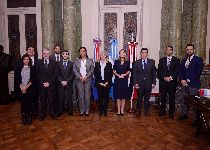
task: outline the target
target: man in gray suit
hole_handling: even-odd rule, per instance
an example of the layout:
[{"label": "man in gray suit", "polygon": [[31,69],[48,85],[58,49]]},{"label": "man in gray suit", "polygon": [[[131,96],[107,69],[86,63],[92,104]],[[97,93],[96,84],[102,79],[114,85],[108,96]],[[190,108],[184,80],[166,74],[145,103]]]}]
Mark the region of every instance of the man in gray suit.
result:
[{"label": "man in gray suit", "polygon": [[94,71],[94,65],[92,60],[88,58],[87,53],[87,51],[85,47],[81,47],[79,51],[80,55],[78,60],[74,63],[73,69],[75,76],[78,93],[79,104],[80,112],[80,116],[86,115],[84,116],[89,116],[90,99],[91,95],[91,84]]},{"label": "man in gray suit", "polygon": [[148,59],[148,49],[146,48],[142,48],[140,53],[142,58],[133,63],[133,83],[134,87],[138,89],[138,96],[137,107],[137,111],[135,115],[136,117],[140,117],[142,105],[142,101],[144,97],[144,106],[145,116],[148,117],[149,115],[149,105],[150,93],[153,87],[154,88],[156,84],[156,72],[155,61],[152,59]]}]

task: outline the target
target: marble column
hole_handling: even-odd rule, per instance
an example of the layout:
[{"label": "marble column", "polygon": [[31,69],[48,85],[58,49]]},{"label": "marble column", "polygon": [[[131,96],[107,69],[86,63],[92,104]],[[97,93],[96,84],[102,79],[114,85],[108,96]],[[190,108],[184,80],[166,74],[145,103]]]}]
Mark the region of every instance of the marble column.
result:
[{"label": "marble column", "polygon": [[64,48],[65,50],[69,50],[71,54],[71,60],[75,60],[77,56],[76,43],[76,39],[75,35],[76,29],[75,25],[76,25],[75,17],[76,11],[75,4],[75,0],[63,0],[63,40]]},{"label": "marble column", "polygon": [[194,0],[183,0],[183,20],[182,35],[182,49],[184,54],[185,52],[185,48],[187,44],[191,43],[192,35],[191,37],[192,33],[192,24],[193,8]]},{"label": "marble column", "polygon": [[207,20],[208,4],[208,0],[194,0],[193,9],[192,29],[192,42],[195,46],[196,52],[197,55],[203,58],[204,61],[206,58],[206,44],[207,26]]},{"label": "marble column", "polygon": [[168,44],[174,47],[174,55],[180,58],[182,57],[182,25],[182,0],[169,0],[169,29],[168,33],[169,35],[169,39]]},{"label": "marble column", "polygon": [[55,18],[55,40],[54,38],[55,44],[57,44],[61,45],[62,49],[63,47],[63,27],[62,12],[62,1],[64,0],[54,0],[55,15],[54,20]]},{"label": "marble column", "polygon": [[160,58],[161,58],[165,56],[165,47],[168,45],[169,41],[168,37],[169,21],[169,0],[162,0],[161,18],[161,29],[160,33],[161,31],[160,37],[161,35],[160,39],[161,37],[160,44],[160,50],[159,54]]},{"label": "marble column", "polygon": [[41,17],[42,21],[41,19],[42,25],[42,47],[44,48],[48,48],[52,51],[51,52],[53,51],[54,41],[54,33],[55,29],[54,22],[55,24],[54,19],[54,1],[52,0],[41,0]]}]

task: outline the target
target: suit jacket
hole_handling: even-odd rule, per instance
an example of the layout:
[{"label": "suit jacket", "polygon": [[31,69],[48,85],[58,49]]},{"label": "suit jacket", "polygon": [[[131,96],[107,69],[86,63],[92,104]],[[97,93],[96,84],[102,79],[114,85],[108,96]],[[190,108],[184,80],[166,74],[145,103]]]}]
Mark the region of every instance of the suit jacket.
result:
[{"label": "suit jacket", "polygon": [[[87,81],[91,80],[93,76],[94,70],[94,65],[92,60],[88,58],[86,60],[86,68],[87,76],[86,74],[87,78]],[[81,75],[80,72],[81,63],[81,59],[80,59],[76,60],[76,61],[73,66],[73,69],[75,77],[76,80],[80,80]]]},{"label": "suit jacket", "polygon": [[147,67],[146,72],[143,68],[142,61],[142,59],[138,59],[140,60],[135,61],[133,65],[133,84],[136,85],[137,83],[140,88],[143,86],[148,89],[151,89],[152,88],[152,84],[156,84],[156,72],[155,61],[152,59],[147,59]]},{"label": "suit jacket", "polygon": [[[107,62],[105,67],[104,70],[104,81],[110,83],[107,85],[111,86],[112,84],[112,79],[113,73],[112,64],[109,62]],[[100,62],[96,62],[95,65],[94,71],[95,83],[97,87],[98,85],[98,83],[102,83],[101,71],[101,67]]]},{"label": "suit jacket", "polygon": [[179,74],[180,60],[176,57],[172,56],[169,68],[168,69],[167,62],[167,57],[164,57],[159,60],[158,69],[158,71],[157,71],[160,83],[160,84],[169,83],[165,81],[164,78],[167,77],[171,76],[173,80],[169,82],[176,85],[177,83],[178,76]]},{"label": "suit jacket", "polygon": [[63,61],[62,59],[59,63],[58,61],[58,80],[60,85],[61,85],[61,81],[67,81],[68,83],[68,85],[74,82],[72,82],[72,81],[74,77],[73,68],[73,64],[70,60],[69,62],[68,60],[67,67],[65,70],[63,66]]},{"label": "suit jacket", "polygon": [[[17,68],[16,69],[14,73],[14,86],[16,99],[17,98],[19,99],[22,93],[20,89],[20,87],[19,87],[22,82],[21,71],[22,71],[22,67],[20,66]],[[27,90],[27,92],[31,97],[36,98],[35,95],[36,97],[36,89],[37,91],[36,82],[36,73],[35,68],[34,66],[30,68],[30,77],[29,82],[31,82],[32,83]]]},{"label": "suit jacket", "polygon": [[189,87],[198,88],[200,88],[201,84],[200,77],[202,73],[203,66],[203,62],[202,58],[194,55],[190,62],[189,66],[186,69],[185,64],[187,60],[187,57],[185,58],[181,61],[180,70],[180,77],[179,75],[180,80],[187,80],[187,79],[191,81],[189,82],[188,83]]},{"label": "suit jacket", "polygon": [[49,63],[47,69],[44,64],[44,59],[40,59],[40,61],[39,59],[36,65],[37,76],[39,84],[41,84],[41,85],[45,82],[49,82],[50,86],[51,88],[51,86],[55,86],[56,82],[57,75],[58,71],[58,66],[56,62],[54,60],[50,59],[49,58]]},{"label": "suit jacket", "polygon": [[[56,59],[55,54],[51,55],[50,54],[50,59],[51,59],[55,61],[56,61]],[[60,62],[62,59],[62,55],[60,53]]]}]

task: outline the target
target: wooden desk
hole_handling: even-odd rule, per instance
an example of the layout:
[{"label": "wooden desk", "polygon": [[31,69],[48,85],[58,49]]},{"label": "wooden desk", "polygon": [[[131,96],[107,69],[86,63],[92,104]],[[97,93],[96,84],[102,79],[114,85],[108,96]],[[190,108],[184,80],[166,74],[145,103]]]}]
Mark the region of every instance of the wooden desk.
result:
[{"label": "wooden desk", "polygon": [[194,108],[195,109],[195,113],[196,117],[195,118],[196,131],[196,135],[197,137],[200,133],[202,128],[209,136],[210,130],[209,120],[210,118],[210,100],[204,97],[200,97],[199,99],[199,97],[191,96],[185,96],[184,98],[188,104]]}]

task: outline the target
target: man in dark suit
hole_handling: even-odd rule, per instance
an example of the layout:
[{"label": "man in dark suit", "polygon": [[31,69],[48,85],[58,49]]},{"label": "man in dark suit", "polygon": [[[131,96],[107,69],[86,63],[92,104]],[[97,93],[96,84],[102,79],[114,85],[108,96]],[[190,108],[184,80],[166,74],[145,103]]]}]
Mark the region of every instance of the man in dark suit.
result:
[{"label": "man in dark suit", "polygon": [[54,60],[50,59],[49,58],[49,53],[50,53],[49,49],[43,49],[42,53],[43,59],[40,59],[37,63],[36,67],[38,80],[39,81],[39,85],[40,103],[40,115],[39,117],[40,121],[44,120],[46,116],[46,111],[48,107],[49,110],[49,114],[53,119],[56,117],[54,107],[54,97],[55,83],[57,76],[58,68],[57,64]]},{"label": "man in dark suit", "polygon": [[[193,44],[188,44],[186,47],[186,56],[181,62],[180,69],[180,73],[179,77],[181,81],[182,87],[182,97],[184,97],[186,95],[198,95],[199,89],[201,86],[200,75],[201,77],[203,66],[203,61],[201,57],[195,56],[195,49]],[[187,119],[188,117],[188,112],[189,108],[185,101],[184,102],[184,98],[181,104],[181,114],[178,119],[180,120]]]},{"label": "man in dark suit", "polygon": [[53,49],[54,53],[54,54],[50,56],[50,59],[52,59],[57,62],[62,60],[61,49],[60,45],[58,44],[57,43],[54,47],[54,51]]},{"label": "man in dark suit", "polygon": [[65,49],[62,53],[63,59],[59,62],[58,63],[58,79],[59,83],[58,88],[58,97],[59,105],[58,112],[58,116],[62,116],[61,115],[63,111],[64,102],[66,101],[67,103],[67,107],[68,113],[71,117],[73,114],[73,104],[72,100],[73,86],[73,80],[74,76],[73,69],[73,63],[67,59],[69,59],[69,52],[66,50]]},{"label": "man in dark suit", "polygon": [[[54,47],[53,52],[54,50],[54,54],[50,55],[50,59],[55,60],[53,61],[60,62],[62,59],[61,50],[61,46],[58,44],[57,43]],[[58,112],[59,110],[58,106],[59,104],[58,92],[59,82],[56,78],[55,89],[54,93],[55,91],[54,97],[55,95],[55,102],[54,100],[55,104],[55,109],[56,113],[60,113]]]},{"label": "man in dark suit", "polygon": [[0,104],[7,104],[9,101],[9,95],[8,78],[8,74],[12,69],[11,60],[12,62],[12,57],[8,54],[4,53],[4,49],[2,45],[0,45]]},{"label": "man in dark suit", "polygon": [[152,59],[147,58],[148,56],[148,49],[146,48],[142,48],[140,53],[141,55],[141,59],[140,59],[135,62],[134,61],[133,70],[133,84],[135,87],[135,88],[139,89],[138,92],[137,111],[135,115],[138,117],[140,117],[142,105],[142,101],[144,97],[144,106],[145,116],[148,117],[149,115],[149,105],[150,93],[153,87],[154,88],[156,84],[156,72],[155,61]]},{"label": "man in dark suit", "polygon": [[160,117],[164,115],[166,110],[166,99],[168,93],[169,99],[169,117],[173,119],[174,118],[175,104],[175,97],[177,82],[177,80],[179,73],[180,60],[176,57],[173,56],[173,47],[171,46],[167,46],[166,49],[166,57],[164,57],[159,60],[158,71],[159,83],[159,87],[161,95],[161,99],[160,110],[159,115]]}]

